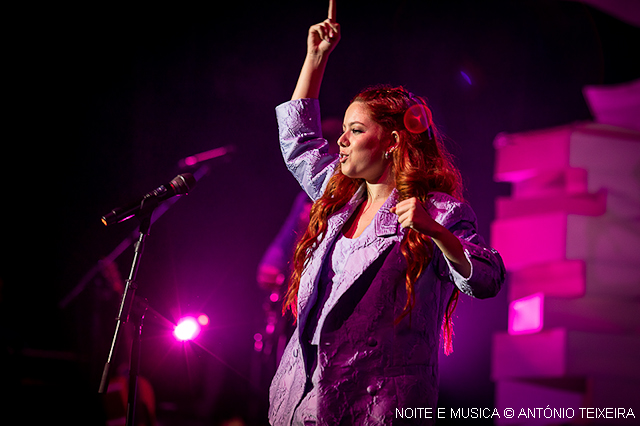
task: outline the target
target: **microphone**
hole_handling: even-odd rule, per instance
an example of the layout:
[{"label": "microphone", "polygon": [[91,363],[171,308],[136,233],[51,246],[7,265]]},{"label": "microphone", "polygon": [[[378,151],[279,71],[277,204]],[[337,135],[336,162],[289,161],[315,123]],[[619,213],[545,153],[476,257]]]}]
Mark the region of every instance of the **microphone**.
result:
[{"label": "microphone", "polygon": [[150,198],[156,198],[158,202],[164,201],[174,196],[185,194],[195,186],[196,180],[192,174],[188,173],[184,173],[175,177],[172,181],[167,184],[162,185],[145,195],[138,201],[123,207],[115,208],[101,218],[104,225],[109,226],[113,224],[122,222],[134,216],[139,212],[143,202]]}]

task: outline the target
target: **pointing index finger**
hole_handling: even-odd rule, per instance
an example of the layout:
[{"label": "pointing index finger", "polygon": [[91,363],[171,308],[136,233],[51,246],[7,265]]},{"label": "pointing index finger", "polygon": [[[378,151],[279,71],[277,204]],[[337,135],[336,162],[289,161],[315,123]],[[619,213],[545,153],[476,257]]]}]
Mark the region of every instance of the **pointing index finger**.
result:
[{"label": "pointing index finger", "polygon": [[332,21],[332,22],[336,22],[336,0],[329,0],[328,19]]}]

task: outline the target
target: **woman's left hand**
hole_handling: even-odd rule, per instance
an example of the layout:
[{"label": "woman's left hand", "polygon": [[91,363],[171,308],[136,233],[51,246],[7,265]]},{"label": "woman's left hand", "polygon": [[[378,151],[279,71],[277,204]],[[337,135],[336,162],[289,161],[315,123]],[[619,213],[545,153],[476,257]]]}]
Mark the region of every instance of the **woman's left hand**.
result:
[{"label": "woman's left hand", "polygon": [[414,197],[400,202],[396,206],[390,209],[391,213],[398,215],[398,220],[403,228],[409,228],[428,236],[431,237],[433,242],[439,247],[442,252],[450,261],[455,269],[465,278],[469,278],[472,270],[471,265],[466,257],[463,247],[459,239],[446,228],[434,220],[429,214],[427,209],[424,204]]},{"label": "woman's left hand", "polygon": [[401,201],[394,207],[390,211],[398,216],[398,221],[403,228],[409,228],[428,236],[437,238],[442,232],[444,228],[430,216],[425,206],[421,201],[414,197]]}]

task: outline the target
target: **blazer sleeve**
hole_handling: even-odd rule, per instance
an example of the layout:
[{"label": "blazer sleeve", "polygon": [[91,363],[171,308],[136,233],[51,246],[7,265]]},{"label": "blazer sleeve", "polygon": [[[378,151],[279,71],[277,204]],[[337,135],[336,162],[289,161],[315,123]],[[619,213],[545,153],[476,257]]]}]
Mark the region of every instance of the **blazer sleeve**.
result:
[{"label": "blazer sleeve", "polygon": [[495,296],[500,289],[505,279],[506,274],[504,264],[500,255],[496,250],[486,245],[483,238],[477,232],[477,221],[475,213],[468,204],[460,202],[445,194],[436,194],[431,200],[429,210],[433,218],[452,232],[462,243],[465,255],[471,265],[471,275],[467,278],[463,277],[440,251],[437,251],[436,266],[441,276],[445,277],[456,285],[460,291],[470,296],[483,299]]},{"label": "blazer sleeve", "polygon": [[313,201],[317,200],[322,194],[337,165],[338,159],[337,155],[329,153],[327,141],[322,138],[319,102],[315,99],[298,99],[281,104],[276,108],[276,112],[281,150],[285,163],[288,169],[298,181],[303,189]]}]

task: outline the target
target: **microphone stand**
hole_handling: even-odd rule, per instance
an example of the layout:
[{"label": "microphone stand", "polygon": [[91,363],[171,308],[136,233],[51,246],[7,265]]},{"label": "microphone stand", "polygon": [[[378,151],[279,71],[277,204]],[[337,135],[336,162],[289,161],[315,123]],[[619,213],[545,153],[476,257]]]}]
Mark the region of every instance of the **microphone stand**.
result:
[{"label": "microphone stand", "polygon": [[148,307],[146,299],[136,304],[134,302],[137,285],[135,281],[144,249],[145,239],[149,234],[152,213],[159,203],[157,197],[150,197],[143,200],[139,211],[136,215],[140,222],[139,237],[134,246],[134,255],[130,272],[122,297],[113,338],[107,361],[104,367],[99,389],[99,393],[103,394],[107,392],[111,368],[117,349],[119,338],[124,324],[128,321],[133,308],[133,316],[132,321],[135,327],[131,350],[129,377],[127,411],[126,426],[133,426],[135,415],[138,377],[139,372],[142,326],[145,313]]},{"label": "microphone stand", "polygon": [[[90,269],[81,279],[77,285],[61,300],[58,305],[60,309],[64,309],[85,289],[88,284],[103,268],[103,262],[108,264],[116,260],[122,253],[133,241],[137,237],[134,231],[131,235],[127,237],[107,256]],[[151,225],[162,216],[174,203],[178,201],[181,197],[174,197],[164,201],[154,213],[151,219]],[[192,174],[198,181],[206,175],[210,170],[209,166],[203,165]],[[225,147],[230,152],[232,147]]]}]

